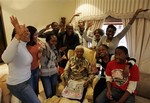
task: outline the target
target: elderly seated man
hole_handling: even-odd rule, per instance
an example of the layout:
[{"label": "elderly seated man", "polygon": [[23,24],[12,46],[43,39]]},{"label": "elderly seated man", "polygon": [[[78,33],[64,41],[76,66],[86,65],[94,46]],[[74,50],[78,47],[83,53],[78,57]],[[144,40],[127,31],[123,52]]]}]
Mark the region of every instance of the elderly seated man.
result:
[{"label": "elderly seated man", "polygon": [[63,77],[66,85],[68,85],[68,81],[71,80],[78,81],[82,81],[84,84],[84,88],[82,97],[80,101],[82,102],[84,99],[84,97],[86,93],[88,85],[90,85],[94,76],[91,70],[91,68],[90,64],[87,59],[86,60],[83,56],[84,52],[84,47],[80,45],[76,47],[75,50],[76,55],[72,57],[68,60],[67,64],[64,70],[64,74]]}]

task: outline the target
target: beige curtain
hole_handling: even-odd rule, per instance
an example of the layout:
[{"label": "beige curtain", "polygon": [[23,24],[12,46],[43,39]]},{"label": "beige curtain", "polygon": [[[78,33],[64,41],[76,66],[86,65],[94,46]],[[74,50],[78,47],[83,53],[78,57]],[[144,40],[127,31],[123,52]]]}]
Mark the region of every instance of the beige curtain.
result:
[{"label": "beige curtain", "polygon": [[93,17],[100,16],[104,14],[107,14],[108,12],[113,13],[119,14],[126,13],[130,13],[135,12],[138,8],[149,9],[150,9],[150,0],[76,0],[76,8],[75,12],[80,12],[82,13],[80,17],[78,18],[83,18],[88,16]]},{"label": "beige curtain", "polygon": [[[130,18],[135,11],[140,8],[146,9],[150,9],[150,0],[76,0],[76,8],[75,12],[78,13],[80,12],[81,14],[80,16],[76,18],[76,23],[79,20],[94,20],[94,24],[92,28],[92,30],[96,28],[101,27],[103,23],[105,18],[109,16],[110,16],[121,19],[126,18]],[[145,15],[141,15],[141,16],[145,16],[148,14],[143,14]],[[149,17],[150,19],[150,14]]]},{"label": "beige curtain", "polygon": [[[150,63],[150,52],[149,54],[150,50],[150,28],[149,30],[150,24],[150,20],[146,19],[142,18],[144,19],[139,19],[135,20],[135,21],[132,26],[127,35],[126,34],[127,44],[128,48],[130,52],[130,56],[135,57],[137,61],[137,63],[139,67],[141,72],[143,72],[150,73],[149,65]],[[125,27],[129,21],[129,19],[124,19],[122,20]]]},{"label": "beige curtain", "polygon": [[[76,19],[91,20],[95,20],[95,21],[99,20],[103,20],[109,15],[115,18],[122,19],[124,27],[129,21],[129,20],[133,15],[137,9],[141,8],[146,9],[150,9],[150,0],[76,0],[76,8],[75,12],[79,12],[83,13]],[[150,28],[149,30],[150,24],[150,11],[149,11],[145,13],[140,13],[138,16],[138,18],[134,23],[126,36],[127,41],[127,45],[129,49],[130,55],[131,56],[136,58],[138,66],[139,66],[141,72],[145,72],[150,74],[150,68],[149,70],[150,62],[150,39]],[[92,28],[97,28],[96,23],[95,26]],[[104,23],[100,23],[99,25],[103,24]]]},{"label": "beige curtain", "polygon": [[[94,30],[102,27],[105,20],[103,19],[99,19],[101,20],[92,20],[93,24],[91,28],[90,29],[91,31],[95,31]],[[88,22],[88,21],[87,20],[87,22]]]},{"label": "beige curtain", "polygon": [[106,19],[101,19],[99,20],[94,20],[93,23],[92,30],[94,30],[98,28],[101,28],[105,20]]}]

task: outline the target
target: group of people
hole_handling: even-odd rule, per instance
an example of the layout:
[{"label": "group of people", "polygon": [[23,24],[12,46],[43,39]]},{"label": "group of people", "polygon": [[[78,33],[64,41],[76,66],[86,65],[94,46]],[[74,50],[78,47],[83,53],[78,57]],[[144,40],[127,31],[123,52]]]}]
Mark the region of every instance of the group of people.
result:
[{"label": "group of people", "polygon": [[[102,71],[99,81],[94,88],[93,103],[106,103],[110,100],[115,100],[119,103],[134,103],[134,95],[137,83],[139,79],[139,72],[137,67],[133,58],[129,58],[127,47],[121,46],[118,47],[118,44],[121,39],[127,32],[130,28],[134,21],[136,17],[139,13],[147,10],[138,9],[135,13],[133,17],[126,26],[121,33],[114,37],[116,30],[115,26],[111,25],[108,26],[106,32],[106,36],[102,36],[104,35],[103,29],[97,29],[94,31],[94,35],[91,35],[89,29],[92,25],[92,23],[88,21],[87,28],[85,28],[85,21],[79,21],[78,24],[79,29],[78,32],[75,32],[72,24],[67,24],[65,31],[59,32],[59,26],[57,22],[53,22],[51,25],[47,25],[45,28],[38,32],[34,26],[30,26],[20,25],[16,17],[12,16],[10,18],[11,22],[14,27],[14,30],[12,34],[12,39],[10,43],[2,55],[3,61],[8,64],[9,69],[9,73],[8,77],[7,86],[11,93],[24,103],[40,103],[40,100],[38,98],[38,87],[39,75],[40,75],[46,97],[49,98],[56,95],[56,91],[58,82],[59,72],[58,67],[64,68],[64,73],[65,85],[70,79],[75,80],[84,80],[84,92],[81,101],[82,103],[88,84],[89,86],[95,74],[99,75],[99,71]],[[96,62],[93,67],[83,56],[84,52],[84,47],[88,47],[89,43],[91,43],[90,49],[96,50]],[[76,51],[76,55],[68,60],[67,53],[70,48]],[[46,43],[41,42],[37,37],[45,38]],[[104,69],[96,68],[96,64],[100,64]],[[51,27],[52,31],[44,32]],[[113,53],[115,55],[113,61],[111,58]]]}]

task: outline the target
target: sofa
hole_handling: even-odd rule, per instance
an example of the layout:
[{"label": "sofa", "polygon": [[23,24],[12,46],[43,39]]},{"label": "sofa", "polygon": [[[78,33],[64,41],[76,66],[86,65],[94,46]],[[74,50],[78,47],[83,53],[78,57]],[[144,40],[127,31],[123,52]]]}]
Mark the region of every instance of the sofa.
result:
[{"label": "sofa", "polygon": [[135,98],[135,100],[136,98],[135,103],[150,103],[150,74],[142,73],[140,73],[140,81],[138,82],[137,89],[137,94]]},{"label": "sofa", "polygon": [[10,97],[11,95],[8,89],[7,88],[6,84],[6,80],[8,72],[8,68],[6,64],[0,64],[0,86],[1,92],[0,90],[1,98],[0,99],[1,103],[9,103],[10,101]]},{"label": "sofa", "polygon": [[[149,83],[150,79],[150,74],[142,73],[140,73],[140,80],[137,85],[137,90],[136,88],[137,93],[135,97],[135,103],[150,103],[150,81]],[[117,103],[114,101],[110,101],[112,102],[108,102],[111,103]]]}]

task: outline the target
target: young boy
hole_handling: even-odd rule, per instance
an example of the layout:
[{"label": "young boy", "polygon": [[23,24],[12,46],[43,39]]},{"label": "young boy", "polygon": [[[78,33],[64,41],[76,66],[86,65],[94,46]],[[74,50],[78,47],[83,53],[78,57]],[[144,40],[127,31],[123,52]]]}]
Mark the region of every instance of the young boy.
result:
[{"label": "young boy", "polygon": [[112,61],[108,63],[106,69],[106,73],[107,89],[104,90],[96,99],[96,103],[107,103],[108,101],[115,100],[116,102],[117,103],[135,103],[135,96],[134,98],[135,90],[137,85],[137,81],[139,81],[139,70],[137,66],[137,65],[132,66],[129,71],[129,75],[125,77],[124,75],[123,77],[123,71],[125,67],[127,64],[126,58],[128,58],[128,52],[127,48],[123,46],[120,46],[115,49],[115,60]]}]

